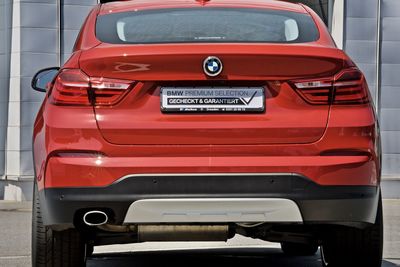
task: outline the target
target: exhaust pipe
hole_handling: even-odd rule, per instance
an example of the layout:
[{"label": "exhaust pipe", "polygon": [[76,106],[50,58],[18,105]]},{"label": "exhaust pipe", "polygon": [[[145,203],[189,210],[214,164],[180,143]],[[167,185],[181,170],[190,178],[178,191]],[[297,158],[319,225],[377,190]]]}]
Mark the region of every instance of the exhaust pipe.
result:
[{"label": "exhaust pipe", "polygon": [[83,220],[86,225],[91,226],[98,226],[106,224],[108,221],[108,217],[106,213],[102,211],[94,210],[95,211],[90,211],[85,213],[83,217]]},{"label": "exhaust pipe", "polygon": [[[137,242],[160,241],[173,241],[177,242],[182,241],[226,241],[235,236],[235,230],[229,227],[229,225],[112,225],[102,223],[104,224],[97,225],[97,228],[107,232],[120,233],[133,233],[136,237]],[[92,223],[90,224],[85,221],[86,225],[96,225]]]}]

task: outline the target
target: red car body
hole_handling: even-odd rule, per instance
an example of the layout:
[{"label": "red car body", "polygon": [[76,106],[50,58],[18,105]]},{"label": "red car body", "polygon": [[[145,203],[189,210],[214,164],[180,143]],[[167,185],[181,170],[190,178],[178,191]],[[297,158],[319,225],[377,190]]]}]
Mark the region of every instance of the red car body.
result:
[{"label": "red car body", "polygon": [[[70,59],[63,66],[47,93],[36,119],[33,136],[34,163],[39,194],[47,209],[43,220],[47,226],[66,228],[73,227],[81,211],[98,208],[112,212],[114,224],[121,224],[130,204],[138,200],[156,198],[249,197],[284,197],[295,201],[299,206],[305,224],[332,224],[349,225],[374,223],[378,205],[381,168],[379,130],[365,78],[348,56],[337,48],[322,20],[309,7],[277,1],[227,1],[176,1],[125,1],[96,6],[85,21]],[[120,45],[102,42],[96,37],[95,26],[99,16],[131,11],[202,8],[234,8],[289,11],[311,16],[319,32],[318,40],[305,43],[180,43]],[[160,88],[164,86],[262,86],[265,91],[265,111],[257,113],[163,113],[160,109]],[[202,68],[202,61],[209,56],[216,56],[225,64],[222,73],[216,77],[207,77]],[[103,78],[122,89],[101,94],[93,88],[85,90]],[[77,79],[83,84],[70,100],[64,89]],[[183,175],[192,177],[184,181],[177,178]],[[218,180],[214,176],[223,174],[226,179]],[[90,100],[90,92],[96,96],[94,102]],[[170,175],[171,180],[162,178]]]},{"label": "red car body", "polygon": [[[297,45],[255,44],[142,45],[123,48],[126,58],[121,58],[121,46],[102,44],[97,40],[93,30],[96,17],[110,11],[119,12],[135,9],[146,9],[194,7],[202,4],[198,2],[168,1],[168,3],[153,3],[129,1],[95,8],[90,14],[77,41],[73,55],[63,68],[79,68],[89,75],[115,78],[140,82],[117,104],[110,107],[74,106],[63,106],[50,104],[47,96],[38,114],[34,129],[34,144],[35,168],[40,189],[57,187],[82,186],[107,186],[127,174],[154,173],[242,172],[249,173],[288,172],[302,174],[321,185],[378,185],[380,168],[378,159],[376,119],[371,103],[359,105],[310,105],[301,99],[291,87],[273,83],[282,80],[297,80],[311,75],[325,78],[324,73],[338,73],[342,69],[355,67],[353,62],[341,51],[336,48],[323,23],[316,14],[306,7],[261,1],[214,3],[208,2],[207,7],[255,7],[311,13],[322,35],[317,42]],[[198,62],[210,54],[220,55],[231,68],[221,75],[229,81],[262,81],[283,93],[277,96],[266,97],[268,112],[264,114],[237,115],[225,114],[180,116],[182,115],[162,115],[159,108],[159,86],[155,81],[208,81]],[[148,65],[152,68],[147,71],[114,73],[113,68],[125,62]],[[165,71],[165,64],[179,59],[185,63]],[[102,164],[97,166],[95,154],[102,154]],[[261,62],[256,66],[250,66],[255,58]],[[278,68],[291,68],[280,74]],[[298,62],[291,62],[293,57],[299,58]],[[93,63],[101,57],[101,64]],[[309,69],[309,64],[315,64],[315,68]]]}]

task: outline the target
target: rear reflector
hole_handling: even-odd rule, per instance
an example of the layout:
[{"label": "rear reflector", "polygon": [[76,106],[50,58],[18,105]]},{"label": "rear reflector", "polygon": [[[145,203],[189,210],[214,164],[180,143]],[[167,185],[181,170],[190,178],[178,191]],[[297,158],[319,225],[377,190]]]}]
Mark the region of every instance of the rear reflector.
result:
[{"label": "rear reflector", "polygon": [[296,90],[305,101],[311,104],[331,104],[329,103],[338,104],[361,104],[369,102],[368,88],[363,75],[357,68],[350,68],[342,71],[332,78],[305,80],[301,80],[293,82]]},{"label": "rear reflector", "polygon": [[60,72],[56,79],[49,98],[51,103],[61,105],[111,105],[116,104],[131,87],[133,83],[132,81],[94,77],[90,77],[78,69],[65,69]]}]

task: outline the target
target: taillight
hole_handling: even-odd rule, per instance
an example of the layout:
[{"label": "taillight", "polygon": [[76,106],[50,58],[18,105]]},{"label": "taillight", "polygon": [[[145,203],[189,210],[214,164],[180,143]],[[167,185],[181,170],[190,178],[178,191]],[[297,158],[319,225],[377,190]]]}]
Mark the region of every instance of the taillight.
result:
[{"label": "taillight", "polygon": [[297,90],[304,100],[311,104],[329,104],[332,93],[332,89],[333,83],[331,79],[323,79],[321,80],[308,80],[296,81],[294,84]]},{"label": "taillight", "polygon": [[356,68],[350,68],[342,71],[332,78],[305,80],[300,80],[293,82],[296,90],[305,101],[311,104],[361,104],[368,103],[369,101],[368,87],[365,81],[363,74]]},{"label": "taillight", "polygon": [[363,75],[358,69],[348,69],[341,72],[335,76],[334,89],[334,95],[333,104],[363,104],[369,102],[369,98],[368,87]]},{"label": "taillight", "polygon": [[94,77],[90,77],[78,69],[65,69],[60,72],[55,81],[49,97],[52,104],[63,105],[112,105],[118,102],[122,97],[126,93],[133,83],[132,81]]},{"label": "taillight", "polygon": [[89,105],[91,104],[88,97],[88,89],[90,88],[89,81],[89,77],[83,73],[79,70],[75,69],[68,69],[60,72],[55,81],[50,96],[50,101],[55,104],[81,105]]}]

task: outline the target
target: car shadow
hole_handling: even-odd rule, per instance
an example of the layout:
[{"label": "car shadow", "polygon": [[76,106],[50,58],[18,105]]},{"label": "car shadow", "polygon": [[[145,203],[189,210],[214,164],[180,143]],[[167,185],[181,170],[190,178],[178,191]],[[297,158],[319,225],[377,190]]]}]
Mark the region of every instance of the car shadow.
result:
[{"label": "car shadow", "polygon": [[[203,266],[216,266],[220,267],[249,266],[256,267],[260,266],[287,267],[320,267],[322,263],[318,252],[315,256],[303,257],[292,257],[284,255],[280,249],[276,248],[223,248],[219,249],[205,249],[183,250],[154,251],[104,254],[96,254],[88,260],[87,267],[112,267],[116,266],[121,267],[129,267],[133,266],[138,267],[172,266],[176,267]],[[396,267],[398,266],[387,261],[383,261],[382,267]]]}]

